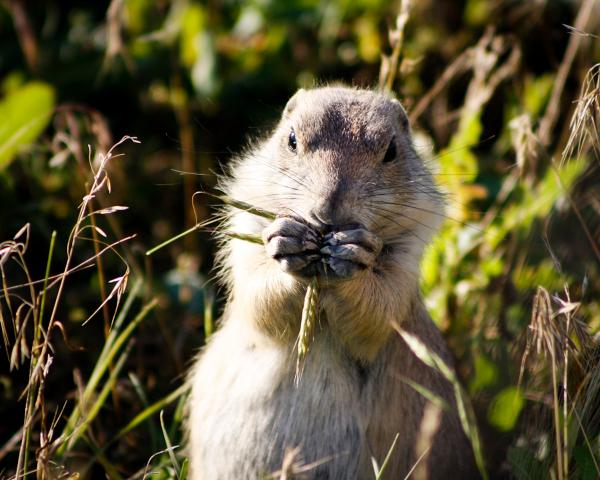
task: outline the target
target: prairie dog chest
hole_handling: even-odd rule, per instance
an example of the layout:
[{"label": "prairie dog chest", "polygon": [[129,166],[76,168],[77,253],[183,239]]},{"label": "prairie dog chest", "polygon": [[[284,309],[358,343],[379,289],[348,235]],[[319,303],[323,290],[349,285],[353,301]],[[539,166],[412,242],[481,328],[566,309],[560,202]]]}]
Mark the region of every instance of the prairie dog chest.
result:
[{"label": "prairie dog chest", "polygon": [[[224,353],[225,346],[230,346],[235,332],[221,331],[204,353],[203,361],[192,375],[191,423],[203,425],[202,429],[194,432],[190,448],[201,456],[210,478],[247,478],[248,472],[254,472],[258,477],[275,472],[283,464],[285,452],[299,446],[303,447],[302,461],[307,463],[330,459],[314,472],[321,471],[332,479],[345,479],[349,469],[360,475],[369,457],[366,438],[366,423],[357,374],[332,348],[326,335],[314,342],[299,385],[294,385],[295,356],[276,344],[256,346],[249,344]],[[243,462],[215,462],[215,457],[240,458]],[[211,365],[225,365],[225,369],[211,370]]]}]

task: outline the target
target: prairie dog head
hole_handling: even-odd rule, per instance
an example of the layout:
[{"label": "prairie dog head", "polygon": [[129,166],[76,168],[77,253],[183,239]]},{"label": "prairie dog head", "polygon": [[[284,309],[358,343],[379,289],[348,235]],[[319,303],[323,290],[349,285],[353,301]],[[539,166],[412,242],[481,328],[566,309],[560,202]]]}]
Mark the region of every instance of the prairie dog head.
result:
[{"label": "prairie dog head", "polygon": [[[444,215],[442,197],[424,163],[414,150],[406,114],[399,101],[379,92],[343,87],[324,87],[308,90],[299,90],[288,102],[276,127],[265,141],[235,161],[223,189],[233,197],[278,214],[299,217],[325,235],[329,231],[346,230],[348,225],[358,225],[377,236],[383,244],[382,255],[390,258],[390,262],[412,278],[411,283],[418,278],[420,260],[423,249],[435,232]],[[260,234],[266,225],[263,219],[232,211],[228,227],[234,231]],[[240,259],[247,255],[242,242],[237,242]],[[229,249],[227,245],[221,254],[222,259],[227,257]]]},{"label": "prairie dog head", "polygon": [[360,224],[378,235],[388,247],[398,246],[414,259],[416,269],[422,249],[435,231],[443,215],[441,198],[426,167],[413,149],[406,113],[398,101],[380,93],[343,87],[326,87],[310,90],[299,90],[287,103],[278,126],[262,151],[260,161],[269,167],[259,169],[264,176],[265,206],[276,211],[293,213],[322,228],[348,224]]}]

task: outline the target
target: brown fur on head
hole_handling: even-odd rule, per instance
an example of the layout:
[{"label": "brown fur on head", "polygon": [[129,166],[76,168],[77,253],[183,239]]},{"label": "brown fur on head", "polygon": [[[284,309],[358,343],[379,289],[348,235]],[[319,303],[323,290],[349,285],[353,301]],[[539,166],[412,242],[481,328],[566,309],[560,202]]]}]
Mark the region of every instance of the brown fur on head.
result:
[{"label": "brown fur on head", "polygon": [[[422,249],[436,230],[443,215],[443,202],[428,170],[414,150],[406,114],[399,101],[381,93],[344,87],[323,87],[310,90],[300,90],[288,101],[279,124],[266,143],[250,159],[253,171],[240,164],[233,169],[233,176],[239,176],[240,170],[244,170],[244,178],[253,177],[254,181],[243,187],[250,194],[249,201],[279,213],[290,212],[318,225],[338,225],[359,223],[380,236],[388,249],[398,247],[405,251],[406,268],[416,276]],[[290,149],[290,135],[293,131],[296,141],[296,150]]]},{"label": "brown fur on head", "polygon": [[[426,215],[428,210],[437,213],[440,207],[439,196],[425,167],[413,149],[406,115],[399,101],[385,95],[369,91],[338,87],[298,91],[288,102],[275,135],[279,138],[279,152],[273,160],[289,174],[287,187],[303,189],[304,197],[293,203],[293,207],[308,219],[334,225],[349,223],[360,223],[371,229],[383,230],[391,241],[395,236],[416,234],[425,242],[438,223],[437,214]],[[297,141],[296,152],[289,151],[289,134],[293,128]],[[429,228],[429,232],[416,232],[420,227]]]}]

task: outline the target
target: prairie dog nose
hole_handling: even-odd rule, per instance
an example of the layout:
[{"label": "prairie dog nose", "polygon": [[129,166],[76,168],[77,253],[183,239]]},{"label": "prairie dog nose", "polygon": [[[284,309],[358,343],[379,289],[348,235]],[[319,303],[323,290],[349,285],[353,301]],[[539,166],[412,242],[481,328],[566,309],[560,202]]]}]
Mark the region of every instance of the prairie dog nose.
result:
[{"label": "prairie dog nose", "polygon": [[319,230],[324,230],[331,226],[335,224],[334,217],[333,213],[330,208],[321,208],[313,208],[309,213],[309,220],[315,223]]},{"label": "prairie dog nose", "polygon": [[323,232],[328,232],[338,226],[357,223],[353,218],[352,213],[343,208],[335,206],[328,202],[310,210],[308,219],[312,224],[313,222],[319,231]]}]

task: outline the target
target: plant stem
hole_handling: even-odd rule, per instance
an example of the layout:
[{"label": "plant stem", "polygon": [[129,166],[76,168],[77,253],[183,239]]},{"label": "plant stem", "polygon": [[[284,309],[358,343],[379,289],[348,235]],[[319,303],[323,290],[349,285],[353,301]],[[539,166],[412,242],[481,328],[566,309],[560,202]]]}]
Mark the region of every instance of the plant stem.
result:
[{"label": "plant stem", "polygon": [[276,214],[263,209],[258,207],[255,207],[245,202],[234,199],[226,195],[214,196],[219,199],[224,203],[233,207],[264,218],[271,220],[275,220],[278,216]]}]

